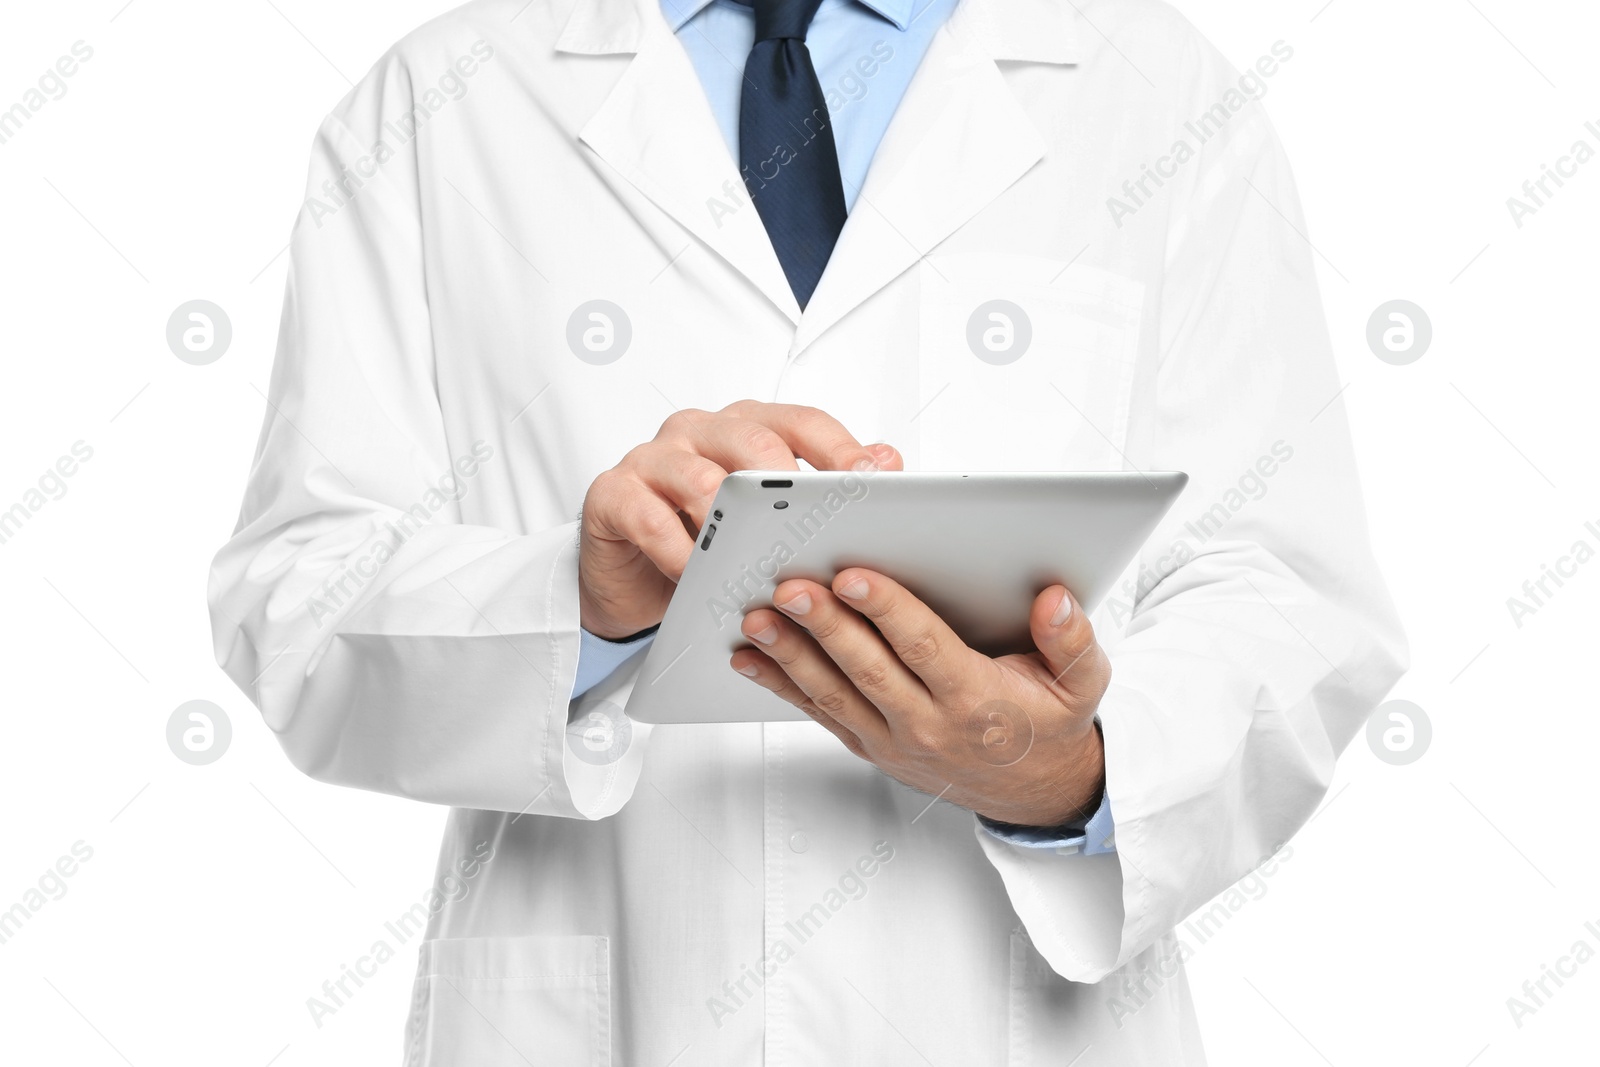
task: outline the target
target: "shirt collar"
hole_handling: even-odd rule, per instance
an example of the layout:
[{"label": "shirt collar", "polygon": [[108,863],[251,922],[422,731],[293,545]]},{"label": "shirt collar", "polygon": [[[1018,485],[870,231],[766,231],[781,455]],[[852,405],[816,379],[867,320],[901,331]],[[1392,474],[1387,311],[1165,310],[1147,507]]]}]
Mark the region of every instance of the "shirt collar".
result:
[{"label": "shirt collar", "polygon": [[[903,33],[907,29],[917,12],[918,4],[925,5],[929,0],[833,0],[837,2],[851,3],[858,2],[890,22]],[[662,11],[671,29],[676,33],[691,19],[716,0],[660,0]]]}]

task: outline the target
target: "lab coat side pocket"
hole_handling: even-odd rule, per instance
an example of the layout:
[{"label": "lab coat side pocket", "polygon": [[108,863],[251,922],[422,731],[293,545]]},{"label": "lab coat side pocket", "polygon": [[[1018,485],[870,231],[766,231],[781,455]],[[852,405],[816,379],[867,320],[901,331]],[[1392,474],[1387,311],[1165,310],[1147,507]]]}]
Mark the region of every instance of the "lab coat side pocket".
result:
[{"label": "lab coat side pocket", "polygon": [[1057,974],[1038,951],[1024,928],[1018,927],[1010,936],[1007,1067],[1206,1067],[1183,964],[1186,953],[1173,933],[1165,936],[1133,962],[1096,984],[1074,983]]},{"label": "lab coat side pocket", "polygon": [[1009,1004],[1007,1067],[1037,1067],[1071,1063],[1081,1067],[1081,1061],[1094,1058],[1087,1055],[1097,1036],[1098,1020],[1084,1017],[1095,988],[1066,981],[1052,970],[1033,945],[1025,929],[1018,928],[1010,936]]},{"label": "lab coat side pocket", "polygon": [[406,1037],[405,1067],[526,1067],[527,1063],[611,1067],[611,1004],[608,937],[593,935],[441,939],[422,943]]}]

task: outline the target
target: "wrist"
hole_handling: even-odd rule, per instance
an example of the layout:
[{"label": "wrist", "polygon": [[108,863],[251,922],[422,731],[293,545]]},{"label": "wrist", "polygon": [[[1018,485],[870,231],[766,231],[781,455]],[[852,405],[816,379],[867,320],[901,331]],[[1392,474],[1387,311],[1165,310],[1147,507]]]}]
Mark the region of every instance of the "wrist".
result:
[{"label": "wrist", "polygon": [[1062,771],[1047,777],[1030,790],[1031,795],[977,809],[977,813],[991,822],[1018,828],[1045,829],[1080,829],[1098,810],[1104,800],[1105,782],[1103,737],[1098,721],[1094,721],[1079,740],[1070,744],[1061,759]]},{"label": "wrist", "polygon": [[584,589],[579,590],[579,619],[581,628],[593,636],[611,642],[624,643],[652,632],[659,626],[659,619],[652,625],[646,625],[643,619],[618,619],[595,603]]}]

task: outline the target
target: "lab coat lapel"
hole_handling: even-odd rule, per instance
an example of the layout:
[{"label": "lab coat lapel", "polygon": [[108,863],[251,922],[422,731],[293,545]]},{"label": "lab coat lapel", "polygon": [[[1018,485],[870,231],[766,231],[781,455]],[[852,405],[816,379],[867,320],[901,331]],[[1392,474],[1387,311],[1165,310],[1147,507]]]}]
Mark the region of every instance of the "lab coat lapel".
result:
[{"label": "lab coat lapel", "polygon": [[874,156],[862,188],[818,286],[802,317],[790,356],[796,355],[833,325],[916,262],[1018,180],[1044,156],[1045,140],[1006,83],[995,61],[1002,58],[1064,64],[1076,61],[1074,24],[1056,0],[965,0],[935,37]]},{"label": "lab coat lapel", "polygon": [[689,58],[668,27],[656,0],[579,0],[556,47],[565,52],[600,54],[635,52],[635,56],[600,107],[579,132],[579,139],[635,188],[749,280],[792,322],[800,320],[799,308],[759,216],[746,192]]}]

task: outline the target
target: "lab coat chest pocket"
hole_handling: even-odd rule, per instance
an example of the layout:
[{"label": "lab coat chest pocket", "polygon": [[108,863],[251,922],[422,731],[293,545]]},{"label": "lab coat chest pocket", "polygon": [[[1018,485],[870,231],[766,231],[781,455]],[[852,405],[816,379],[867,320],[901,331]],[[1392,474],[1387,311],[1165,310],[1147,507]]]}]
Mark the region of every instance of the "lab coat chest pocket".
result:
[{"label": "lab coat chest pocket", "polygon": [[932,257],[921,265],[918,425],[921,468],[933,470],[1116,470],[1127,466],[1123,456],[1139,338],[1143,287],[1134,280],[1093,267],[1013,254],[957,253]]},{"label": "lab coat chest pocket", "polygon": [[524,1067],[529,1063],[603,1067],[611,1065],[609,943],[605,936],[574,935],[431,940],[422,945],[406,1039],[406,1067]]}]

